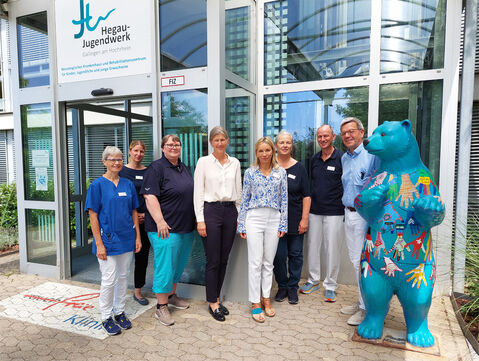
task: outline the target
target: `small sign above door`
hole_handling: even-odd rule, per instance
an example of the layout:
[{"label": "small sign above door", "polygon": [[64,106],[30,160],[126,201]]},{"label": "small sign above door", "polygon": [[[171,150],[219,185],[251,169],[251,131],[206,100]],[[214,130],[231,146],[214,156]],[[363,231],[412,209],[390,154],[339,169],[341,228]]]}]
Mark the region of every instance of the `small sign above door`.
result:
[{"label": "small sign above door", "polygon": [[180,86],[185,85],[185,78],[182,74],[181,76],[167,77],[165,77],[161,78],[161,87]]}]

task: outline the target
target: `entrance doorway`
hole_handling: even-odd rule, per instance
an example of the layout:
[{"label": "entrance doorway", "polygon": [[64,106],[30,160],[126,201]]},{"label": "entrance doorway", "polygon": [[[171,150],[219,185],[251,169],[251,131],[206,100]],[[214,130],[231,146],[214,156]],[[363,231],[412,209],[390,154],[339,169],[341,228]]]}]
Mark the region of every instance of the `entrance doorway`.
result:
[{"label": "entrance doorway", "polygon": [[88,216],[84,210],[88,185],[95,179],[103,175],[105,171],[102,161],[102,154],[105,147],[111,145],[118,147],[123,152],[125,165],[128,160],[128,148],[132,139],[140,139],[145,142],[146,148],[144,164],[148,165],[153,159],[153,134],[152,99],[148,98],[131,98],[92,102],[71,102],[66,104],[66,121],[68,148],[69,214],[69,242],[71,253],[71,275],[74,280],[97,283],[101,280],[96,256],[91,253],[93,239]]}]

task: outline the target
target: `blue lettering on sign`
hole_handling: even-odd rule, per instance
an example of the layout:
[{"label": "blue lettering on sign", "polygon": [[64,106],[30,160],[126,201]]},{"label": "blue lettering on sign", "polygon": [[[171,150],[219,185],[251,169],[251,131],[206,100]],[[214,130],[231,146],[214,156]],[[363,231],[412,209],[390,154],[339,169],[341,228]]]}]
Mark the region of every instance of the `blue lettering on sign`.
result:
[{"label": "blue lettering on sign", "polygon": [[80,25],[80,29],[78,33],[74,35],[75,39],[81,38],[84,34],[85,29],[85,25],[88,31],[94,31],[98,26],[100,22],[106,20],[109,16],[116,8],[111,9],[105,16],[99,16],[95,24],[91,27],[90,21],[92,20],[92,16],[90,14],[90,5],[88,2],[84,8],[84,0],[80,0],[80,20],[72,20],[73,25]]},{"label": "blue lettering on sign", "polygon": [[64,322],[70,322],[71,325],[85,327],[89,329],[101,329],[102,325],[101,322],[98,321],[91,317],[87,316],[80,316],[76,314],[63,321]]}]

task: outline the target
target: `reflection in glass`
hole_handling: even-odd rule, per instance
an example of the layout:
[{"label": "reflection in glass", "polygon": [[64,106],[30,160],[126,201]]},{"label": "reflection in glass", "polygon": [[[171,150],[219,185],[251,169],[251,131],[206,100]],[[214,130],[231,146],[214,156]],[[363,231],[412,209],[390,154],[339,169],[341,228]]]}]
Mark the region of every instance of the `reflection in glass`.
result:
[{"label": "reflection in glass", "polygon": [[24,16],[17,18],[18,63],[20,84],[20,88],[32,87],[49,85],[49,53],[48,42],[47,15],[46,11],[40,13]]},{"label": "reflection in glass", "polygon": [[442,68],[444,63],[445,26],[446,0],[383,0],[382,9],[381,52],[381,73],[402,72],[427,69]]},{"label": "reflection in glass", "polygon": [[192,90],[169,92],[162,92],[162,117],[163,135],[172,134],[177,134],[181,140],[182,144],[181,160],[188,166],[193,174],[198,158],[208,154],[208,140],[207,101],[207,92],[205,88],[198,90]]},{"label": "reflection in glass", "polygon": [[[309,160],[313,154],[319,150],[316,140],[316,129],[323,124],[330,124],[335,134],[340,134],[340,122],[346,117],[354,116],[361,120],[367,132],[368,112],[368,87],[358,87],[356,88],[349,88],[315,91],[296,92],[270,95],[265,95],[264,108],[264,135],[274,138],[283,128],[293,135],[295,146],[295,157],[309,168]],[[344,149],[340,136],[335,136],[334,147]]]},{"label": "reflection in glass", "polygon": [[306,0],[281,0],[265,4],[264,33],[265,85],[278,84],[301,81],[307,81],[365,75],[369,73],[370,31],[371,0],[347,0],[343,1],[331,0],[318,1]]},{"label": "reflection in glass", "polygon": [[56,266],[57,262],[56,251],[55,224],[55,212],[52,210],[48,210],[26,209],[26,230],[27,252],[27,262]]},{"label": "reflection in glass", "polygon": [[53,157],[52,150],[52,123],[51,112],[49,103],[40,103],[42,104],[21,105],[21,112],[24,174],[25,200],[31,200],[54,201]]},{"label": "reflection in glass", "polygon": [[[181,159],[189,168],[193,176],[198,158],[208,154],[208,132],[207,109],[207,93],[206,89],[201,89],[197,90],[192,90],[169,92],[162,92],[162,135],[173,134],[178,135],[182,144]],[[202,241],[196,231],[191,254],[182,276],[179,282],[202,285],[205,284],[204,277],[206,261]]]},{"label": "reflection in glass", "polygon": [[249,20],[249,7],[241,7],[225,11],[225,48],[226,68],[236,74],[247,80],[250,80],[249,67],[249,41],[250,37]]},{"label": "reflection in glass", "polygon": [[206,66],[207,62],[207,37],[206,0],[160,0],[159,4],[160,20],[160,33],[161,71],[167,71],[195,67]]},{"label": "reflection in glass", "polygon": [[439,171],[440,161],[441,139],[442,101],[442,80],[436,80],[432,81],[381,85],[380,90],[379,117],[379,125],[386,121],[400,121],[406,119],[411,121],[413,132],[417,139],[422,160],[432,173],[434,179],[439,182]]},{"label": "reflection in glass", "polygon": [[252,110],[252,104],[254,104],[255,96],[251,94],[250,96],[227,97],[225,100],[226,113],[225,126],[230,138],[229,146],[227,152],[231,155],[237,158],[241,164],[242,174],[250,166],[250,131],[253,120],[254,113]]},{"label": "reflection in glass", "polygon": [[148,166],[153,160],[153,128],[152,123],[132,119],[132,139],[138,139],[142,140],[145,144],[146,148],[145,155],[142,164]]}]

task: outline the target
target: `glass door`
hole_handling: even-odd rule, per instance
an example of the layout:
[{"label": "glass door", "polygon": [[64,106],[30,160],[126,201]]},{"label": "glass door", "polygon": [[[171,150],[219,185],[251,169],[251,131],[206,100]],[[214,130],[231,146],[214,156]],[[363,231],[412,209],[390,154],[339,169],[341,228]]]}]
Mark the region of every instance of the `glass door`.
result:
[{"label": "glass door", "polygon": [[69,206],[71,265],[71,272],[72,278],[83,281],[99,282],[99,273],[96,257],[91,253],[91,249],[93,240],[88,215],[84,210],[87,191],[90,184],[93,180],[103,175],[105,171],[102,161],[102,154],[105,147],[111,145],[118,147],[124,154],[125,165],[128,160],[128,146],[132,139],[140,139],[145,142],[147,149],[143,163],[147,165],[153,160],[152,106],[151,98],[145,99],[123,99],[105,102],[73,103],[66,104],[66,112],[68,152]]}]

